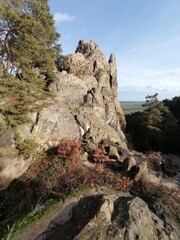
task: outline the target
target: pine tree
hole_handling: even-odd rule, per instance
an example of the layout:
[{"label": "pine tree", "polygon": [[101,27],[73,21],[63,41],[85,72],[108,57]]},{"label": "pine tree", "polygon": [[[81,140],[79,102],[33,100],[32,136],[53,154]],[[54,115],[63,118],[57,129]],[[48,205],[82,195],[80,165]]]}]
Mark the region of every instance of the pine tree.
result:
[{"label": "pine tree", "polygon": [[51,15],[47,0],[1,0],[0,3],[0,112],[3,116],[7,125],[8,126],[13,127],[28,121],[28,113],[34,110],[42,100],[46,99],[49,95],[47,89],[49,83],[53,81],[54,78],[55,62],[58,57],[60,51],[60,47],[57,42],[59,35],[55,30],[53,16]]},{"label": "pine tree", "polygon": [[163,118],[163,114],[169,112],[169,110],[162,101],[159,101],[157,97],[158,97],[158,93],[151,95],[146,96],[146,101],[144,105],[142,106],[146,108],[144,112],[146,117],[146,122],[148,126],[157,127],[160,122],[161,124],[161,122]]},{"label": "pine tree", "polygon": [[168,113],[169,113],[169,109],[163,102],[158,100],[158,93],[155,94],[146,96],[146,102],[142,106],[146,108],[143,113],[144,115],[145,125],[147,129],[146,137],[146,141],[145,145],[147,150],[149,147],[149,142],[150,136],[154,136],[153,135],[157,137],[160,136],[161,130],[161,124],[164,118],[164,115]]}]

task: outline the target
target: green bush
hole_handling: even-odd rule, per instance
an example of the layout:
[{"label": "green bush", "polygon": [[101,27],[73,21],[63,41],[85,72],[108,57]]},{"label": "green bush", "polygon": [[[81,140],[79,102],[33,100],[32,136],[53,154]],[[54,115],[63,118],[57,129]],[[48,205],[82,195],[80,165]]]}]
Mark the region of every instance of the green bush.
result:
[{"label": "green bush", "polygon": [[63,71],[64,70],[68,72],[69,72],[70,68],[69,57],[64,55],[59,55],[61,56],[57,59],[56,64],[59,71]]}]

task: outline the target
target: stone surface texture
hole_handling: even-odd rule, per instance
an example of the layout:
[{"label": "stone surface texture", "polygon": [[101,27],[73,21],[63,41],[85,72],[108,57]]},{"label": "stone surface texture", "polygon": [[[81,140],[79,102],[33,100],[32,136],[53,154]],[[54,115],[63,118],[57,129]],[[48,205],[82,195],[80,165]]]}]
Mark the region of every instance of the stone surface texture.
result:
[{"label": "stone surface texture", "polygon": [[116,143],[117,141],[122,148],[126,149],[126,139],[122,130],[125,126],[125,120],[123,111],[117,99],[117,83],[116,64],[114,55],[110,56],[109,62],[107,62],[104,55],[98,45],[92,41],[88,43],[84,41],[80,41],[75,54],[69,55],[68,59],[70,67],[68,74],[66,71],[58,72],[56,77],[56,81],[50,85],[50,89],[55,95],[55,99],[50,103],[48,107],[43,109],[39,114],[33,127],[31,134],[37,141],[48,148],[52,145],[56,144],[62,137],[74,138],[78,138],[82,137],[91,142],[97,144],[108,138]]},{"label": "stone surface texture", "polygon": [[[178,215],[179,200],[180,192],[179,188],[180,184],[180,158],[170,154],[159,159],[155,153],[145,154],[127,149],[125,136],[123,132],[126,124],[124,114],[117,98],[117,78],[115,57],[112,53],[108,62],[98,45],[92,41],[88,42],[80,41],[75,53],[68,56],[69,66],[68,72],[64,71],[56,72],[56,80],[49,86],[55,97],[46,102],[40,112],[31,114],[32,123],[19,126],[19,132],[23,140],[35,139],[40,149],[47,150],[57,145],[61,138],[82,138],[84,151],[79,158],[79,163],[93,170],[97,165],[89,158],[99,145],[104,148],[109,158],[105,165],[110,170],[127,180],[135,181],[132,184],[138,183],[130,188],[126,188],[109,185],[109,187],[92,186],[90,191],[85,191],[78,197],[69,198],[55,207],[46,218],[40,219],[29,227],[27,231],[23,233],[19,240],[23,239],[30,240],[34,239],[39,240],[67,240],[105,240],[180,240],[180,234],[173,216]],[[16,149],[15,136],[13,132],[9,130],[0,134],[0,190],[4,188],[14,179],[22,175],[26,170],[32,160],[20,158]],[[140,183],[144,184],[146,188],[142,189]],[[159,197],[153,197],[159,193]]]},{"label": "stone surface texture", "polygon": [[[55,218],[51,220],[48,227],[34,239],[39,240],[47,239],[46,240],[54,239],[52,240],[61,239],[65,240],[67,239],[102,240],[106,239],[111,240],[125,240],[137,240],[135,239],[144,240],[178,240],[179,238],[176,228],[170,227],[171,223],[170,219],[162,220],[158,216],[161,210],[159,209],[155,214],[141,198],[132,196],[129,193],[117,192],[105,189],[100,193],[90,194],[79,199],[73,199],[67,202],[58,213]],[[169,220],[169,226],[167,224],[167,220]]]},{"label": "stone surface texture", "polygon": [[[84,41],[80,41],[76,50],[76,53],[68,56],[69,66],[70,64],[69,72],[63,71],[56,73],[56,80],[49,87],[54,96],[54,98],[46,102],[43,109],[38,113],[31,114],[32,123],[19,126],[19,133],[23,139],[34,139],[39,145],[41,149],[46,150],[58,144],[59,140],[65,137],[72,139],[75,138],[83,138],[89,143],[97,144],[107,139],[118,144],[123,149],[127,149],[125,134],[121,131],[125,128],[125,118],[121,107],[117,99],[117,78],[115,56],[112,54],[107,62],[100,48],[96,43],[92,41],[88,43]],[[26,170],[30,162],[13,154],[17,152],[13,143],[14,140],[9,132],[0,135],[0,186],[3,187],[4,183],[10,181],[19,176]],[[8,146],[6,146],[8,141]]]}]

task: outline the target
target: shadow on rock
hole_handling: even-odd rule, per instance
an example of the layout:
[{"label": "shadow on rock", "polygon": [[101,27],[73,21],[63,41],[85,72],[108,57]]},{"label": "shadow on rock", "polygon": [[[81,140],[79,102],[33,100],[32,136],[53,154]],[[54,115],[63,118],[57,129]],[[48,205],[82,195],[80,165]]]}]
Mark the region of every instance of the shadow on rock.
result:
[{"label": "shadow on rock", "polygon": [[69,205],[67,205],[59,216],[51,222],[46,232],[43,233],[39,235],[36,239],[37,240],[57,240],[61,239],[64,240],[68,239],[69,240],[73,240],[74,238],[84,227],[99,211],[101,207],[104,202],[103,195],[99,195],[97,196],[90,196],[80,199],[80,201],[76,203],[71,202]]}]

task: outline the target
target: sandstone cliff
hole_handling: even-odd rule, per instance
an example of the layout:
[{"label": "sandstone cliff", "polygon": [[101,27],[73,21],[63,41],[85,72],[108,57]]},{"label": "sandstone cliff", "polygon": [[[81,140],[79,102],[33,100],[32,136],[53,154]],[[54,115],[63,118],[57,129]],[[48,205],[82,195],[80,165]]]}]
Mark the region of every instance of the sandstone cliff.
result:
[{"label": "sandstone cliff", "polygon": [[[68,56],[69,68],[68,73],[64,71],[56,73],[56,81],[51,84],[50,89],[53,93],[55,97],[44,104],[44,108],[39,112],[35,112],[31,115],[32,123],[20,126],[19,133],[24,140],[29,139],[33,139],[39,144],[40,148],[46,150],[56,145],[60,139],[65,137],[70,138],[82,138],[89,143],[97,144],[106,140],[116,143],[122,149],[126,149],[126,139],[122,130],[125,128],[125,117],[117,98],[117,81],[116,64],[114,55],[112,54],[107,62],[100,48],[96,43],[92,41],[88,43],[84,41],[80,41],[76,50],[76,53]],[[20,176],[27,169],[31,162],[19,157],[15,148],[14,134],[10,131],[0,134],[0,187],[3,188],[7,183]]]},{"label": "sandstone cliff", "polygon": [[123,148],[126,148],[126,140],[122,130],[125,126],[125,121],[124,114],[117,99],[117,83],[116,64],[114,55],[110,56],[109,62],[107,62],[99,46],[94,42],[87,43],[83,41],[80,41],[75,54],[69,55],[68,59],[69,65],[68,74],[66,71],[58,72],[56,81],[50,86],[50,90],[55,94],[55,98],[48,107],[43,109],[38,115],[31,134],[34,137],[42,144],[47,144],[49,147],[64,137],[73,138],[79,138],[81,137],[96,144],[106,139],[116,142]]}]

